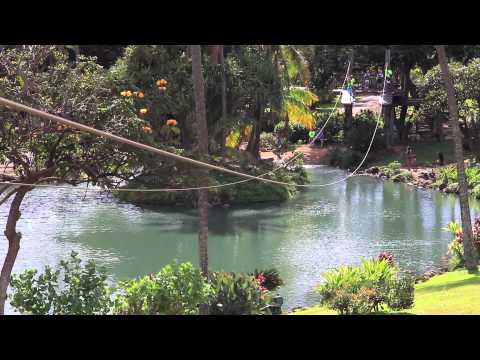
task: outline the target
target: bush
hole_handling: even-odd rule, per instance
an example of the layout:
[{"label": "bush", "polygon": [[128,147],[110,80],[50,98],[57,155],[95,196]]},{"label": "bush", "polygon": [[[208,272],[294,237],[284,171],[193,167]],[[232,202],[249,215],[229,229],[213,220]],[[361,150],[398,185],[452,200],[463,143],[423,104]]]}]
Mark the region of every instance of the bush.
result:
[{"label": "bush", "polygon": [[325,274],[325,283],[317,288],[318,293],[322,296],[321,303],[331,309],[335,310],[341,314],[345,315],[350,314],[365,314],[381,311],[385,305],[391,309],[396,310],[408,308],[413,305],[413,280],[409,278],[402,279],[398,277],[398,270],[393,264],[393,257],[382,253],[378,259],[368,260],[362,260],[361,266],[342,266]]},{"label": "bush", "polygon": [[363,154],[359,152],[349,149],[343,150],[336,148],[330,152],[330,165],[339,167],[343,169],[350,169],[355,168],[359,165],[363,158]]},{"label": "bush", "polygon": [[[377,119],[377,115],[370,111],[362,111],[354,117],[352,129],[351,127],[345,137],[345,143],[355,151],[365,153],[369,147],[376,125]],[[385,142],[379,125],[372,147],[373,152],[385,148]]]},{"label": "bush", "polygon": [[[101,315],[108,314],[113,304],[110,297],[111,291],[106,284],[107,276],[104,268],[98,269],[92,260],[81,266],[81,260],[77,257],[77,253],[71,252],[70,261],[61,261],[59,265],[61,270],[54,271],[47,265],[43,274],[36,277],[37,270],[27,270],[19,275],[13,275],[11,282],[13,293],[11,304],[14,308],[22,313],[37,315],[88,315],[97,314]],[[59,280],[61,275],[63,279]]]},{"label": "bush", "polygon": [[393,310],[398,310],[407,309],[412,307],[414,303],[414,279],[409,277],[405,277],[391,283],[387,295],[387,299],[386,299],[388,307]]},{"label": "bush", "polygon": [[215,315],[244,315],[261,314],[264,307],[266,306],[268,298],[268,290],[262,290],[260,284],[256,281],[255,277],[247,274],[235,273],[218,272],[212,273],[210,281],[214,291],[215,295],[210,304],[210,314]]},{"label": "bush", "polygon": [[337,143],[343,140],[344,117],[343,113],[337,111],[331,115],[330,111],[328,112],[317,112],[317,128],[321,129],[328,119],[328,122],[324,129],[324,134],[326,141]]},{"label": "bush", "polygon": [[380,172],[388,178],[390,178],[396,175],[400,174],[401,170],[401,166],[400,162],[396,161],[393,161],[386,166],[380,167]]},{"label": "bush", "polygon": [[[441,189],[445,189],[445,191],[450,193],[454,193],[458,192],[458,177],[457,170],[455,165],[450,165],[441,168],[438,170],[436,172],[437,181],[435,182],[435,186]],[[480,167],[476,166],[469,166],[465,168],[465,173],[468,187],[471,191],[472,195],[480,199]]]},{"label": "bush", "polygon": [[198,269],[194,268],[191,263],[180,263],[175,262],[166,266],[156,274],[151,274],[142,278],[128,281],[121,283],[121,294],[118,295],[115,304],[115,313],[129,315],[187,315],[198,314],[199,304],[208,303],[214,294],[212,287],[206,282]]},{"label": "bush", "polygon": [[276,134],[263,132],[260,136],[260,148],[264,148],[268,150],[272,150],[277,148],[277,138]]},{"label": "bush", "polygon": [[274,268],[268,269],[261,271],[256,270],[252,275],[256,278],[259,285],[269,291],[273,291],[281,287],[284,283],[279,274],[278,270]]},{"label": "bush", "polygon": [[[447,254],[449,257],[449,270],[452,271],[456,269],[465,267],[465,263],[463,243],[463,233],[460,224],[454,222],[450,222],[445,230],[450,232],[454,235],[454,239],[449,245]],[[473,239],[472,240],[478,252],[480,252],[480,218],[476,218],[473,225],[472,230]]]}]

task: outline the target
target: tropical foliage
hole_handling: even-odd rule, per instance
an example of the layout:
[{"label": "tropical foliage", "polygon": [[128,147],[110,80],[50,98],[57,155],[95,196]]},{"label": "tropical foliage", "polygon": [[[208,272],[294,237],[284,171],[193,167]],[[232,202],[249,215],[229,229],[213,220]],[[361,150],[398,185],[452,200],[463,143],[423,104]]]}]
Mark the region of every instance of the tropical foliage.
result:
[{"label": "tropical foliage", "polygon": [[94,261],[88,261],[84,266],[77,253],[72,252],[69,261],[60,261],[59,268],[55,270],[48,266],[45,267],[44,272],[37,276],[37,270],[26,270],[22,273],[12,276],[11,284],[13,293],[11,303],[16,310],[24,314],[39,315],[104,315],[110,313],[113,302],[111,298],[112,290],[108,287],[106,269],[97,267]]},{"label": "tropical foliage", "polygon": [[413,304],[413,280],[400,277],[391,257],[381,253],[380,259],[364,260],[363,259],[360,266],[342,266],[335,270],[330,271],[324,274],[325,282],[316,289],[321,296],[321,304],[338,312],[343,315],[352,314],[367,314],[380,311],[386,307],[397,310],[411,307]]}]

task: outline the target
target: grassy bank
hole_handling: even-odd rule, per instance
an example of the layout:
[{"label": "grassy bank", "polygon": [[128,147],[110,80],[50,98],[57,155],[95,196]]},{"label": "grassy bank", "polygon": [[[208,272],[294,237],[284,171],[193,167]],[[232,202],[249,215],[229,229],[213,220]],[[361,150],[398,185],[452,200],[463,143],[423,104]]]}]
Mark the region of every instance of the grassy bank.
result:
[{"label": "grassy bank", "polygon": [[[465,270],[456,270],[458,271],[449,272],[436,276],[425,282],[415,285],[415,304],[413,308],[402,312],[402,314],[431,315],[467,315],[480,314],[480,273],[474,274],[470,274]],[[335,315],[335,312],[319,306],[316,306],[292,313],[292,315]]]}]

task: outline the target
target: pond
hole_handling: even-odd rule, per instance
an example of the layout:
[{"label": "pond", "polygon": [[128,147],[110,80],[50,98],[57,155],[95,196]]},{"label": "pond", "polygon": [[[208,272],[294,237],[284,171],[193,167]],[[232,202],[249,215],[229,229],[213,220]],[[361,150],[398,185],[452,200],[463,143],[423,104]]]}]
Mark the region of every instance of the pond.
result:
[{"label": "pond", "polygon": [[[285,309],[316,304],[319,298],[313,291],[323,272],[343,264],[358,264],[361,258],[375,257],[382,251],[392,251],[401,268],[417,272],[426,271],[440,265],[452,236],[441,229],[450,221],[461,217],[457,198],[432,191],[417,190],[404,184],[391,183],[368,177],[356,177],[331,187],[306,189],[294,200],[281,204],[257,205],[247,208],[211,209],[210,216],[209,254],[211,268],[215,270],[246,271],[271,267],[277,267],[286,284],[280,292],[285,298]],[[93,259],[107,267],[113,281],[138,276],[157,271],[173,259],[197,263],[197,225],[196,212],[176,209],[143,209],[133,205],[121,203],[109,195],[100,193],[44,188],[35,190],[27,196],[22,208],[23,212],[18,228],[24,234],[14,273],[29,268],[43,269],[46,264],[54,265],[75,250],[85,259]],[[345,171],[320,166],[307,169],[313,183],[327,183],[345,176]],[[2,231],[0,239],[0,257],[3,262],[7,243]],[[4,227],[8,209],[6,205],[0,207],[0,225]],[[472,202],[472,215],[480,213],[480,203]],[[7,313],[13,310],[7,306]]]}]

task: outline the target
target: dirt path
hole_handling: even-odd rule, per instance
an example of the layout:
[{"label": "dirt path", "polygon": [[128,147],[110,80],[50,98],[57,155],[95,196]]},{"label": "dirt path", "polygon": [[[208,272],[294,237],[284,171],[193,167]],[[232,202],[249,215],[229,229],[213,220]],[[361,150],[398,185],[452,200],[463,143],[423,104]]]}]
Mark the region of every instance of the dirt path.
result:
[{"label": "dirt path", "polygon": [[[296,149],[297,152],[302,152],[304,155],[304,163],[308,165],[314,165],[327,164],[328,155],[330,148],[328,147],[322,148],[319,146],[299,145]],[[265,151],[260,153],[262,159],[266,160],[267,159],[280,160],[273,152],[269,151]],[[282,160],[289,159],[293,154],[293,152],[287,152],[282,155]]]},{"label": "dirt path", "polygon": [[363,110],[369,110],[374,112],[375,113],[379,113],[381,109],[381,107],[379,103],[379,95],[371,94],[363,94],[356,97],[356,102],[354,103],[353,110],[353,116],[357,115],[359,113]]},{"label": "dirt path", "polygon": [[[327,164],[329,150],[332,148],[328,147],[322,148],[319,146],[300,145],[296,149],[296,151],[304,153],[304,163],[310,165],[314,165]],[[356,97],[356,101],[353,107],[353,115],[355,116],[363,110],[369,110],[375,113],[379,113],[381,109],[379,102],[379,95],[370,93],[366,94],[361,94]],[[280,160],[272,151],[264,151],[260,152],[261,158],[265,160],[267,159]],[[292,152],[288,152],[282,155],[283,160],[291,157],[293,153]],[[344,107],[340,106],[340,108],[342,112]]]},{"label": "dirt path", "polygon": [[13,166],[7,166],[3,164],[0,164],[0,175],[14,176]]}]

